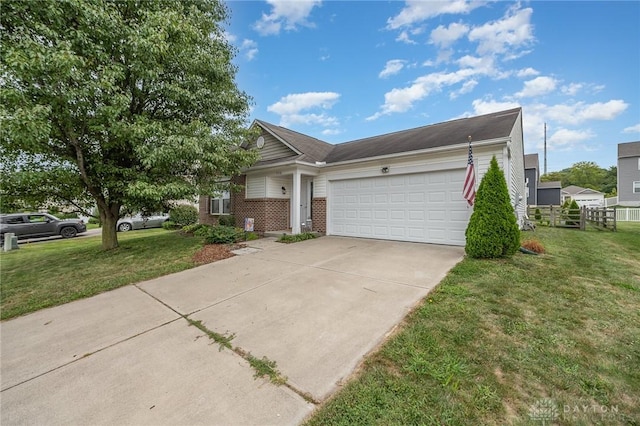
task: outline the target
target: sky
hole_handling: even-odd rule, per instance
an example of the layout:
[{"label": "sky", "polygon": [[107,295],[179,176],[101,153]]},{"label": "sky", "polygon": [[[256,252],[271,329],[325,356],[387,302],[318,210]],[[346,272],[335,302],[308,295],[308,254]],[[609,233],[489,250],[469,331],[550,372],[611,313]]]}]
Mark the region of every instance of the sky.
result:
[{"label": "sky", "polygon": [[547,126],[548,172],[561,170],[581,161],[592,161],[605,169],[617,164],[617,143],[640,140],[640,1],[443,1],[357,1],[297,0],[235,1],[227,1],[230,17],[225,30],[227,39],[236,47],[237,86],[253,98],[250,120],[260,119],[333,143],[338,143],[522,106],[525,153],[538,153],[543,170],[544,122]]}]

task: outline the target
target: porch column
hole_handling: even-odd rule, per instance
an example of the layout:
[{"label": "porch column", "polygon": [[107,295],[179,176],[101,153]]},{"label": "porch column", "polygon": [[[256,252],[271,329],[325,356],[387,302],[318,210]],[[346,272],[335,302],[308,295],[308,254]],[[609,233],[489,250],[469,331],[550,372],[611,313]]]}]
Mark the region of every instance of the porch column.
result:
[{"label": "porch column", "polygon": [[301,233],[300,211],[301,203],[300,191],[301,189],[301,175],[300,170],[296,169],[293,174],[293,185],[291,197],[292,221],[292,233],[297,234]]}]

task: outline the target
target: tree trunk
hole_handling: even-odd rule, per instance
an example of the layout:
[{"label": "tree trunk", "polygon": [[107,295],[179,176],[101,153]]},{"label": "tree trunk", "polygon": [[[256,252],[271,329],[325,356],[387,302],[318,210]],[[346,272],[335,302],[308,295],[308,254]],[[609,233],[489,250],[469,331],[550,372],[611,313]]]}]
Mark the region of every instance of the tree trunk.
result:
[{"label": "tree trunk", "polygon": [[105,209],[98,207],[102,225],[102,246],[103,250],[110,250],[118,247],[117,231],[116,227],[119,216],[120,205],[114,204],[109,204],[107,209]]}]

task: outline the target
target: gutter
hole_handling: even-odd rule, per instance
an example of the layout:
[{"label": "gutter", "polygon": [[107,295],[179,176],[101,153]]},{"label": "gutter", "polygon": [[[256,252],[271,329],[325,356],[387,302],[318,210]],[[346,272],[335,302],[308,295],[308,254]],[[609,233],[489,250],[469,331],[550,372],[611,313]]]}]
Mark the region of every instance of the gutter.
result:
[{"label": "gutter", "polygon": [[[322,167],[328,167],[341,165],[345,165],[370,161],[404,157],[404,156],[408,156],[431,153],[437,153],[447,151],[453,149],[466,149],[468,146],[468,142],[460,144],[443,146],[413,151],[409,151],[398,153],[363,158],[330,163],[329,163]],[[504,137],[502,138],[487,140],[475,143],[472,142],[472,148],[488,146],[511,142],[511,137]]]},{"label": "gutter", "polygon": [[[322,168],[368,162],[372,161],[404,157],[423,154],[443,152],[454,149],[466,149],[468,146],[468,141],[460,144],[450,145],[411,151],[383,155],[329,163],[321,162],[311,163],[298,160],[292,160],[280,163],[276,163],[254,167],[243,170],[243,172],[252,171],[284,166],[297,165],[301,165],[318,168]],[[506,143],[508,146],[511,142],[511,137],[503,137],[494,139],[480,141],[475,143],[472,140],[472,148],[484,147]]]}]

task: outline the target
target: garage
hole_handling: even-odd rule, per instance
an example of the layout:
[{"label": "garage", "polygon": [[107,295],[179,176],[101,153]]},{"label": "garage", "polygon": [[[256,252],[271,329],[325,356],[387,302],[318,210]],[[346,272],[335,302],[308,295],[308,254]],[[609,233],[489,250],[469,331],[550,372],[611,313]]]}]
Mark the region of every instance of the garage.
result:
[{"label": "garage", "polygon": [[468,207],[461,193],[465,169],[451,170],[399,175],[339,180],[330,181],[329,204],[330,234],[344,236],[454,245],[464,245],[466,228],[472,209]]}]

